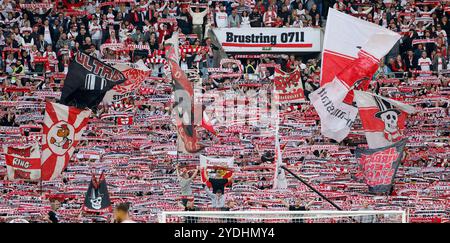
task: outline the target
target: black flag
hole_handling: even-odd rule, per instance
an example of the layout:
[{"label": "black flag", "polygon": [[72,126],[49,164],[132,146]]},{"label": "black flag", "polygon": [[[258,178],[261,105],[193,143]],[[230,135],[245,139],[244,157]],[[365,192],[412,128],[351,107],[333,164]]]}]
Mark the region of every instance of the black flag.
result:
[{"label": "black flag", "polygon": [[403,156],[404,148],[408,140],[404,139],[400,141],[385,147],[374,149],[370,149],[356,148],[355,155],[359,162],[365,183],[368,185],[369,193],[376,194],[386,194],[390,195],[393,189],[394,183],[394,179]]},{"label": "black flag", "polygon": [[97,181],[95,175],[93,175],[90,184],[86,193],[83,207],[83,211],[90,212],[110,212],[112,208],[110,199],[104,174],[102,173]]},{"label": "black flag", "polygon": [[75,54],[74,59],[69,66],[68,72],[63,86],[61,98],[61,103],[68,106],[75,106],[79,108],[95,108],[102,100],[107,91],[111,89],[116,85],[125,82],[125,76],[118,70],[110,66],[96,58],[81,52]]}]

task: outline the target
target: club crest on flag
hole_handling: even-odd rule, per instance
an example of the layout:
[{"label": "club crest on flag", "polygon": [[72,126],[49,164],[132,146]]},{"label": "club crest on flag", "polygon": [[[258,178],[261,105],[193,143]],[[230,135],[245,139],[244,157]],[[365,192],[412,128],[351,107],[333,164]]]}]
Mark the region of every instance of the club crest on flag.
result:
[{"label": "club crest on flag", "polygon": [[53,153],[60,155],[62,155],[67,152],[67,150],[71,148],[73,144],[74,138],[74,130],[75,130],[73,126],[64,121],[60,121],[52,126],[49,131],[46,137],[47,138],[47,142],[49,146]]}]

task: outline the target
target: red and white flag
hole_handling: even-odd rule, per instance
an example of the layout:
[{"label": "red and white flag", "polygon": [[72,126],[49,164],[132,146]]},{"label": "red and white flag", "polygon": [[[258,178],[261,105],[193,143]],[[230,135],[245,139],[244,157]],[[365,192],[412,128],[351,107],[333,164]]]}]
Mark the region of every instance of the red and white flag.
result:
[{"label": "red and white flag", "polygon": [[217,168],[230,169],[234,167],[234,157],[209,157],[202,155],[200,155],[200,167],[203,168]]},{"label": "red and white flag", "polygon": [[61,104],[46,102],[46,111],[44,119],[43,129],[44,135],[42,144],[41,165],[42,180],[51,180],[59,176],[66,167],[75,149],[81,138],[83,132],[86,128],[91,112],[90,110],[81,110],[77,108],[66,106]]},{"label": "red and white flag", "polygon": [[415,108],[397,101],[363,91],[355,91],[355,101],[356,101],[369,148],[372,149],[384,147],[394,144],[404,138],[403,132],[405,128],[405,123],[408,114],[415,113]]},{"label": "red and white flag", "polygon": [[217,136],[217,133],[212,122],[212,121],[207,114],[207,113],[204,109],[203,113],[201,126],[211,133]]},{"label": "red and white flag", "polygon": [[304,100],[304,91],[303,86],[301,80],[301,73],[300,68],[296,68],[294,72],[288,73],[283,71],[276,67],[273,81],[275,85],[276,89],[278,93],[279,102],[292,102],[302,100]]},{"label": "red and white flag", "polygon": [[120,71],[125,76],[126,80],[123,84],[116,85],[110,90],[106,94],[103,101],[109,104],[112,102],[114,95],[122,95],[131,92],[140,90],[140,89],[146,78],[150,76],[151,70],[147,68],[142,60],[140,60],[133,64],[126,64],[120,63],[113,66],[116,69]]},{"label": "red and white flag", "polygon": [[123,116],[117,117],[117,125],[132,125],[133,123],[133,116],[131,115],[129,116]]},{"label": "red and white flag", "polygon": [[36,144],[20,147],[4,146],[4,150],[5,158],[7,169],[7,175],[9,180],[39,180],[41,177],[41,171],[40,152],[39,147],[37,143]]},{"label": "red and white flag", "polygon": [[[321,86],[332,81],[341,71],[351,66],[359,56],[361,49],[378,59],[380,59],[389,52],[396,42],[400,39],[400,35],[383,27],[338,11],[334,9],[330,8],[328,13],[327,22],[327,26],[324,37],[323,53],[322,60]],[[372,44],[367,44],[370,40]]]}]

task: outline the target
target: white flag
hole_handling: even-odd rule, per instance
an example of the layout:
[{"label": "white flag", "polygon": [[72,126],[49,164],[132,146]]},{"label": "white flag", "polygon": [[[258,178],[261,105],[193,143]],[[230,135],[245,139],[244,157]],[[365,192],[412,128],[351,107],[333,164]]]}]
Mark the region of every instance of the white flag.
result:
[{"label": "white flag", "polygon": [[348,91],[342,82],[335,78],[332,83],[328,83],[318,89],[309,95],[309,97],[321,120],[321,133],[326,137],[331,138],[340,143],[349,133],[358,112],[357,108],[344,103],[343,101]]}]

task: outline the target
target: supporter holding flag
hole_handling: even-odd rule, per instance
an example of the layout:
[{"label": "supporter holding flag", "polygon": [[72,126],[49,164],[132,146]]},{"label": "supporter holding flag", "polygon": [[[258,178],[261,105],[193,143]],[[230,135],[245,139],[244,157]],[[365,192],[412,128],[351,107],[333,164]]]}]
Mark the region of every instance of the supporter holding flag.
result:
[{"label": "supporter holding flag", "polygon": [[[180,186],[181,196],[184,197],[191,197],[192,195],[192,187],[191,187],[193,179],[197,176],[198,172],[198,169],[195,169],[193,172],[189,170],[185,169],[181,173],[180,170],[179,165],[176,166],[176,171]],[[186,198],[183,198],[183,205],[185,205],[187,200]]]}]

